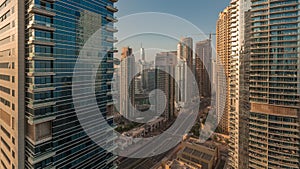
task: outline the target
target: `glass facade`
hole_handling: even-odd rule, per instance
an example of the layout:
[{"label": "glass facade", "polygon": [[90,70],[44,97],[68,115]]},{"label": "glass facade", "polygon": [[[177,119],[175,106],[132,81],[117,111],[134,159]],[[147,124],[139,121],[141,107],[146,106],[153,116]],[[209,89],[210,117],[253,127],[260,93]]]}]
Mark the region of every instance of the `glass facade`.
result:
[{"label": "glass facade", "polygon": [[[112,28],[115,21],[114,14],[117,10],[112,3],[116,2],[112,0],[98,0],[94,1],[74,0],[61,0],[57,1],[49,0],[27,0],[25,6],[26,38],[26,94],[25,98],[26,106],[25,110],[27,123],[25,158],[25,168],[99,168],[103,169],[116,167],[114,163],[116,157],[93,142],[86,134],[81,127],[76,115],[72,98],[72,81],[73,71],[79,54],[85,43],[98,29],[102,29],[101,45],[101,50],[108,51],[112,48],[115,41],[108,40],[113,39],[113,34],[116,30]],[[98,107],[105,117],[111,109],[108,103],[112,102],[112,97],[108,94],[112,87],[107,83],[111,81],[113,74],[113,61],[113,52],[107,52],[99,68],[96,84],[97,87],[95,92],[98,103]],[[113,132],[108,129],[103,133],[99,133],[99,137],[114,149],[113,140]],[[85,105],[87,110],[96,108]],[[104,123],[100,122],[91,121],[91,124]],[[112,120],[108,120],[107,123],[112,124]]]}]

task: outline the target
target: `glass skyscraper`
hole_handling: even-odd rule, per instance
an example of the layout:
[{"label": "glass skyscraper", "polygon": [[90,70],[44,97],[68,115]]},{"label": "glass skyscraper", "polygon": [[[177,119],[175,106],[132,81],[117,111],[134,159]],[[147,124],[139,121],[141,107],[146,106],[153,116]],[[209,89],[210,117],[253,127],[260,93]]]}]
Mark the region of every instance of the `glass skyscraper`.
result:
[{"label": "glass skyscraper", "polygon": [[[103,169],[116,167],[114,163],[116,156],[102,148],[87,136],[77,118],[72,97],[72,82],[73,70],[80,52],[86,42],[97,30],[102,29],[100,47],[106,54],[103,58],[98,70],[95,93],[98,103],[98,107],[91,107],[84,105],[87,111],[91,109],[99,108],[108,121],[105,122],[112,125],[113,121],[108,115],[112,109],[111,82],[113,75],[113,45],[115,41],[113,34],[117,31],[113,26],[117,20],[113,14],[118,11],[114,6],[115,0],[96,0],[92,1],[76,0],[0,0],[0,108],[1,142],[0,146],[1,168],[67,168],[99,168]],[[111,146],[110,150],[114,149],[113,129],[106,129],[105,132],[97,133],[106,144]],[[90,121],[91,124],[104,123],[97,121]]]}]

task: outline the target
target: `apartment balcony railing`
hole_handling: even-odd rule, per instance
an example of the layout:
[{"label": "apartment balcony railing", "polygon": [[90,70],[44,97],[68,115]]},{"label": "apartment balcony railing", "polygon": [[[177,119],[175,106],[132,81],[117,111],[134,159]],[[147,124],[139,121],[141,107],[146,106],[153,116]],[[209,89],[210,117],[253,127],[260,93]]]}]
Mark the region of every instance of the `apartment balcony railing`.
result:
[{"label": "apartment balcony railing", "polygon": [[117,7],[111,6],[112,5],[107,5],[106,7],[109,11],[114,12],[118,12],[118,11]]},{"label": "apartment balcony railing", "polygon": [[114,22],[118,22],[118,19],[115,17],[114,17],[107,15],[106,18],[108,21],[116,23]]}]

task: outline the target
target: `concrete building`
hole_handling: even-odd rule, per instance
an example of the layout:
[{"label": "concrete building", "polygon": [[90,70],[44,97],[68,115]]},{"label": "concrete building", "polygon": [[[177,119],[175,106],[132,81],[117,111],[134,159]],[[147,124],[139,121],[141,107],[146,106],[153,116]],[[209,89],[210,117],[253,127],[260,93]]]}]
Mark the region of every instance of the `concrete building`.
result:
[{"label": "concrete building", "polygon": [[196,80],[199,90],[200,93],[199,94],[200,97],[204,97],[206,98],[211,97],[211,81],[210,77],[212,77],[212,53],[211,40],[209,39],[202,41],[196,43],[195,52],[195,76]]},{"label": "concrete building", "polygon": [[239,120],[239,155],[239,167],[242,168],[248,168],[248,162],[249,164],[248,157],[249,153],[248,149],[249,137],[249,121],[250,101],[249,103],[250,93],[249,85],[250,79],[250,61],[251,43],[250,45],[251,39],[251,12],[250,10],[245,12],[245,27],[244,31],[245,39],[243,46],[243,49],[240,54],[239,77],[240,84],[239,85]]},{"label": "concrete building", "polygon": [[245,37],[244,33],[245,25],[245,17],[244,19],[245,12],[249,10],[251,4],[250,0],[232,0],[230,3],[230,43],[230,51],[231,51],[229,63],[230,79],[230,109],[229,114],[230,118],[229,123],[229,133],[230,137],[229,150],[229,164],[232,168],[236,168],[236,169],[240,168],[239,165],[239,153],[240,149],[239,144],[239,112],[240,112],[239,107],[239,99],[240,93],[239,88],[240,84],[239,73],[241,52],[243,48]]},{"label": "concrete building", "polygon": [[120,114],[126,118],[128,119],[132,117],[134,117],[134,112],[135,112],[134,108],[135,102],[135,66],[135,58],[132,52],[132,48],[126,47],[125,46],[122,50],[121,56],[120,73]]},{"label": "concrete building", "polygon": [[217,80],[216,95],[217,93],[216,101],[218,120],[220,121],[218,127],[220,132],[223,134],[229,135],[229,121],[230,99],[230,71],[229,73],[230,68],[230,64],[231,46],[230,41],[231,37],[230,26],[230,22],[231,16],[230,11],[230,7],[226,7],[220,14],[217,22],[216,31],[216,49],[217,53],[216,60],[217,68],[216,72]]},{"label": "concrete building", "polygon": [[220,158],[220,155],[218,147],[212,143],[200,143],[195,139],[190,138],[189,140],[183,143],[183,149],[178,153],[177,158],[179,160],[186,163],[187,164],[203,169],[213,169],[218,166],[217,165]]},{"label": "concrete building", "polygon": [[[158,89],[164,92],[164,96],[157,94],[157,96],[156,101],[160,101],[156,105],[157,112],[161,111],[159,110],[164,110],[163,115],[163,117],[167,120],[169,120],[175,117],[175,78],[174,80],[175,74],[175,67],[177,64],[177,53],[175,52],[163,52],[158,54],[157,55],[155,60],[156,70],[156,89]],[[166,99],[166,105],[163,105],[162,100],[163,100]]]},{"label": "concrete building", "polygon": [[[171,160],[173,161],[169,161],[165,162],[164,167],[164,169],[201,169],[201,168],[200,164],[199,166],[195,166],[187,164],[186,163],[179,160]],[[162,167],[160,168],[162,169]]]},{"label": "concrete building", "polygon": [[[113,5],[114,1],[69,1],[65,0],[55,1],[51,0],[41,1],[0,0],[0,129],[1,142],[0,147],[0,168],[7,169],[63,168],[115,168],[114,162],[115,156],[94,143],[85,133],[81,127],[76,116],[72,99],[72,79],[73,71],[79,51],[90,36],[100,28],[104,28],[106,37],[101,37],[103,41],[101,48],[106,53],[107,49],[112,49],[115,41],[112,34],[116,31],[113,27],[113,22],[118,21],[112,16],[118,11]],[[112,99],[109,95],[112,73],[108,73],[112,67],[113,54],[110,50],[105,57],[99,70],[106,73],[99,73],[97,79],[102,81],[100,90],[96,86],[97,99],[100,108],[104,115],[109,111]],[[107,148],[114,149],[112,130],[108,128],[100,128],[105,131],[102,135],[98,130],[100,138],[107,142]],[[86,105],[82,105],[87,111],[93,109]],[[91,120],[89,125],[95,125],[99,123]],[[85,94],[87,98],[94,96],[94,95]],[[108,123],[112,125],[112,121],[108,119]]]},{"label": "concrete building", "polygon": [[250,100],[249,135],[249,168],[299,168],[300,164],[299,120],[300,110],[300,60],[299,53],[300,49],[299,44],[299,22],[300,20],[298,16],[300,11],[299,0],[283,1],[277,1],[268,0],[264,1],[252,1],[251,18],[252,22],[251,27],[250,74]]}]

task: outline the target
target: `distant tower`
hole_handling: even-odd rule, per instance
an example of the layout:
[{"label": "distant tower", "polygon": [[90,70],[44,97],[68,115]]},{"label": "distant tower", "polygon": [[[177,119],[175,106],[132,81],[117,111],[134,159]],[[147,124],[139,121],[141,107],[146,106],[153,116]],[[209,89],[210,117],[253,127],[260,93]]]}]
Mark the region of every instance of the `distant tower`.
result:
[{"label": "distant tower", "polygon": [[[175,79],[173,78],[175,74],[175,68],[177,64],[177,56],[176,58],[177,52],[175,51],[173,52],[164,52],[157,54],[155,61],[156,71],[156,89],[163,91],[166,97],[166,106],[164,110],[163,117],[167,120],[174,118],[175,114],[174,115],[175,109]],[[161,103],[156,103],[157,109],[158,110],[162,110],[165,106]],[[163,97],[159,95],[157,95],[156,101],[160,101],[164,98]]]},{"label": "distant tower", "polygon": [[176,75],[175,76],[177,84],[175,87],[176,97],[176,102],[179,103],[184,102],[185,100],[185,93],[184,95],[185,90],[181,91],[181,89],[185,89],[185,67],[186,61],[183,57],[183,52],[182,45],[180,42],[177,46],[177,58],[178,62],[176,66],[175,71]]},{"label": "distant tower", "polygon": [[212,56],[212,52],[211,41],[210,39],[206,39],[208,40],[201,41],[196,44],[196,50],[195,48],[196,54],[195,62],[196,68],[195,75],[198,86],[199,87],[200,97],[210,97],[211,93],[211,84],[210,80],[211,74],[211,68],[212,62],[211,64]]},{"label": "distant tower", "polygon": [[223,134],[229,135],[229,122],[230,100],[230,63],[230,54],[231,56],[230,38],[231,34],[230,29],[231,29],[230,24],[230,14],[232,8],[228,7],[222,11],[219,15],[216,28],[216,48],[217,54],[216,59],[217,69],[216,74],[217,78],[217,82],[216,95],[217,93],[216,104],[219,123],[219,131]]},{"label": "distant tower", "polygon": [[144,49],[142,44],[141,43],[140,54],[140,58],[139,62],[141,70],[145,70],[141,72],[139,73],[142,73],[142,84],[143,88],[147,88],[147,72],[146,74],[147,70],[146,69],[150,68],[149,67],[149,63],[148,65],[145,58],[145,49]]},{"label": "distant tower", "polygon": [[193,96],[194,95],[190,89],[192,88],[193,84],[191,84],[192,80],[192,75],[187,72],[189,72],[188,70],[189,68],[192,73],[193,71],[193,39],[189,37],[187,38],[182,38],[179,44],[178,45],[178,57],[183,59],[185,63],[184,63],[183,67],[184,71],[184,75],[182,80],[184,81],[184,86],[183,84],[184,90],[184,96],[181,96],[183,102],[188,103]]},{"label": "distant tower", "polygon": [[135,91],[134,84],[135,68],[135,59],[133,54],[132,53],[132,48],[126,47],[125,46],[122,50],[121,58],[120,73],[120,114],[127,118],[133,117],[134,112],[135,111],[131,109],[134,105],[134,93]]},{"label": "distant tower", "polygon": [[145,50],[142,45],[141,43],[140,56],[141,60],[145,62]]}]

